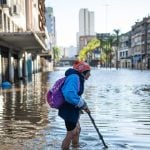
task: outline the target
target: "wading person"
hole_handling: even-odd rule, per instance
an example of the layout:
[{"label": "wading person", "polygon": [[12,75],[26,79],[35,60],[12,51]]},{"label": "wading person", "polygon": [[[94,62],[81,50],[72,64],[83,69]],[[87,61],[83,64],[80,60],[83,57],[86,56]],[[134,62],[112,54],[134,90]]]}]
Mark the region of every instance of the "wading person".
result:
[{"label": "wading person", "polygon": [[65,99],[65,103],[59,108],[59,116],[64,120],[67,132],[65,137],[62,143],[62,147],[61,145],[62,150],[68,150],[71,144],[72,144],[73,147],[78,147],[79,145],[79,136],[81,128],[80,129],[79,118],[81,110],[83,110],[87,112],[88,113],[90,113],[90,110],[88,108],[86,103],[81,97],[84,91],[84,81],[88,79],[90,75],[90,66],[86,63],[82,61],[77,61],[73,64],[73,68],[68,69],[65,73],[66,79],[63,86],[62,87],[62,92]]}]

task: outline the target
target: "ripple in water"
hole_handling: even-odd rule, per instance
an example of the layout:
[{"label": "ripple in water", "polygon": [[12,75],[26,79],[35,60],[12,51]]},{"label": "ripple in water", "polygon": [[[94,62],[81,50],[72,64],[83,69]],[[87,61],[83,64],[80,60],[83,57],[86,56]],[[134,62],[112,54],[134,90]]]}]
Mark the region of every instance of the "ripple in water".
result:
[{"label": "ripple in water", "polygon": [[[150,95],[150,79],[149,81],[150,72],[146,71],[123,70],[97,69],[93,69],[91,72],[91,77],[85,84],[85,93],[83,96],[87,101],[88,105],[91,110],[92,115],[98,128],[110,150],[150,150],[150,145],[149,141],[150,137],[150,101],[149,103]],[[27,84],[18,83],[10,90],[0,90],[0,141],[1,149],[30,149],[59,150],[61,146],[61,142],[64,137],[66,132],[63,120],[57,116],[57,110],[49,108],[45,102],[44,97],[47,90],[58,78],[62,77],[66,68],[59,68],[55,71],[50,73],[36,74],[31,82]],[[77,150],[103,150],[105,149],[90,119],[86,113],[81,115],[80,123],[81,127],[80,146]],[[74,149],[72,146],[70,149]]]}]

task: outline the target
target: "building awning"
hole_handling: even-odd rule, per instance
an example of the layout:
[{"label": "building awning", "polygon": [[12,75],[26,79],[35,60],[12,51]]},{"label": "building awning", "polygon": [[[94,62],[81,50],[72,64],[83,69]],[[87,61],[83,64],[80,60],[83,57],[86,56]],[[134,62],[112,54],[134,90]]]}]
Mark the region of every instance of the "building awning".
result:
[{"label": "building awning", "polygon": [[0,45],[3,46],[13,49],[18,50],[47,50],[46,46],[45,45],[42,41],[41,39],[43,38],[43,33],[26,32],[0,32]]}]

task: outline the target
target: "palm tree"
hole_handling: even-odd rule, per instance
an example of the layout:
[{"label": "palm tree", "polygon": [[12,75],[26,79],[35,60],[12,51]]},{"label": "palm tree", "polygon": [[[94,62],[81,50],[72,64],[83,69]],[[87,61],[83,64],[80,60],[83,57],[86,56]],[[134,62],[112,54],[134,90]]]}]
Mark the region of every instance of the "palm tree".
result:
[{"label": "palm tree", "polygon": [[111,35],[108,39],[109,47],[108,45],[109,54],[108,52],[109,61],[109,65],[111,69],[112,63],[112,55],[114,42],[114,36]]},{"label": "palm tree", "polygon": [[119,36],[120,30],[118,29],[114,29],[115,34],[116,38],[116,43],[115,41],[116,45],[116,69],[118,69],[118,56],[119,42]]},{"label": "palm tree", "polygon": [[105,66],[107,67],[109,65],[111,69],[112,55],[114,38],[115,37],[111,36],[106,40],[102,40],[101,38],[101,48],[100,46],[101,50],[101,55],[104,55],[100,58],[102,59],[103,57],[103,62],[105,62]]}]

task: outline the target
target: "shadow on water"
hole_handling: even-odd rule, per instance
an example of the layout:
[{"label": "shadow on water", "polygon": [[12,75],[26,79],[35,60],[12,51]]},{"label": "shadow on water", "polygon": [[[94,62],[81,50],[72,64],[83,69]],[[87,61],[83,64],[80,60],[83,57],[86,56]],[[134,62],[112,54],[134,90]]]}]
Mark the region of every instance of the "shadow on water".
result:
[{"label": "shadow on water", "polygon": [[[150,137],[150,85],[150,72],[146,71],[125,70],[105,69],[92,69],[90,79],[85,84],[85,93],[83,96],[87,101],[88,105],[91,110],[95,122],[107,145],[109,150],[146,150],[150,149],[150,145],[149,141]],[[41,73],[33,75],[29,82],[25,83],[21,81],[8,90],[0,90],[0,141],[1,149],[29,149],[60,150],[61,142],[65,134],[64,121],[57,116],[57,110],[49,108],[45,101],[45,94],[49,87],[51,87],[55,81],[64,75],[65,68],[58,68],[53,72],[45,73]],[[82,127],[80,139],[80,147],[76,150],[105,150],[105,149],[88,115],[84,113],[80,118],[81,127]]]}]

